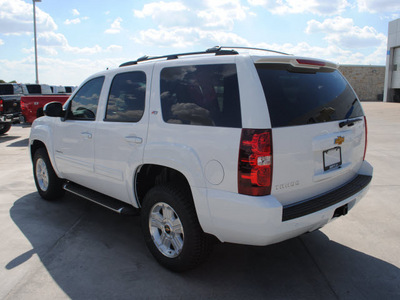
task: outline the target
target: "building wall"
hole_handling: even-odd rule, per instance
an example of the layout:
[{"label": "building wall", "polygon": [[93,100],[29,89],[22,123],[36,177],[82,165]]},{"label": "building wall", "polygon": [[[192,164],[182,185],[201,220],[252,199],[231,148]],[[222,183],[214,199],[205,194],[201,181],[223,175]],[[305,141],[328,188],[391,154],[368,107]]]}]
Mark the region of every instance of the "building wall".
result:
[{"label": "building wall", "polygon": [[351,65],[341,65],[339,68],[340,71],[346,78],[352,86],[361,101],[382,101],[383,97],[385,78],[385,66],[373,66]]},{"label": "building wall", "polygon": [[400,43],[400,19],[389,22],[388,31],[387,55],[386,62],[386,70],[384,94],[384,101],[392,102],[393,101],[400,102]]}]

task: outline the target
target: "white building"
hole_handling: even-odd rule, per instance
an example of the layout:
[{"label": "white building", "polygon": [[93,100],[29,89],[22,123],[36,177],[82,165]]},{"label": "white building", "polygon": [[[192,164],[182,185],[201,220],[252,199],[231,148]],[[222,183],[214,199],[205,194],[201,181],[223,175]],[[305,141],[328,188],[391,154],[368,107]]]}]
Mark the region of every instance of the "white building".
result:
[{"label": "white building", "polygon": [[386,66],[385,78],[384,93],[384,101],[387,102],[394,102],[392,101],[400,102],[400,19],[398,19],[393,21],[389,22],[388,37],[387,51]]}]

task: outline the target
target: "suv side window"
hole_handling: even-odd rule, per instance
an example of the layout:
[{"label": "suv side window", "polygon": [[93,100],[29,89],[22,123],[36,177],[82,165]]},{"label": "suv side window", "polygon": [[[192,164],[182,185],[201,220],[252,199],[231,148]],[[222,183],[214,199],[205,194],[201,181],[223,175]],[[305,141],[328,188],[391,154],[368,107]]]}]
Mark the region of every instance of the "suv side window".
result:
[{"label": "suv side window", "polygon": [[161,72],[160,92],[161,98],[162,113],[164,121],[168,123],[241,128],[241,114],[238,82],[236,64],[215,64],[213,65],[196,65],[164,68]]},{"label": "suv side window", "polygon": [[76,93],[74,97],[70,103],[70,108],[68,116],[68,119],[81,120],[95,120],[100,93],[104,82],[104,78],[103,76],[91,80],[81,87],[81,89]]},{"label": "suv side window", "polygon": [[146,80],[146,74],[141,71],[136,71],[134,72],[130,72],[118,74],[114,77],[111,87],[108,99],[105,121],[120,122],[138,122],[142,117],[144,112],[145,104]]}]

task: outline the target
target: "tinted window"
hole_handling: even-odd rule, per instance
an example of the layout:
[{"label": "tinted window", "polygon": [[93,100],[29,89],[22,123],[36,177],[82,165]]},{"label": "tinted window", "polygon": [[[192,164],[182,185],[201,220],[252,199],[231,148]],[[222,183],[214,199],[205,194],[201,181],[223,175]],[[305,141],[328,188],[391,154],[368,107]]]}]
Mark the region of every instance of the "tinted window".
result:
[{"label": "tinted window", "polygon": [[26,85],[27,88],[28,90],[29,94],[41,94],[41,86],[37,84],[30,84]]},{"label": "tinted window", "polygon": [[241,127],[241,118],[240,103],[236,64],[224,64],[222,65],[197,65],[178,67],[164,68],[161,73],[161,96],[162,112],[164,121],[169,123],[229,127]]},{"label": "tinted window", "polygon": [[14,93],[13,85],[11,84],[1,84],[0,87],[0,95],[13,95]]},{"label": "tinted window", "polygon": [[288,65],[279,64],[257,64],[256,67],[263,87],[269,110],[272,127],[279,127],[309,124],[341,120],[356,117],[362,116],[363,114],[360,103],[351,88],[340,73],[336,70],[325,68],[317,71],[294,68]]},{"label": "tinted window", "polygon": [[104,77],[99,77],[89,81],[81,87],[81,89],[77,92],[72,100],[70,105],[70,109],[68,117],[69,119],[84,120],[94,120],[96,116],[98,102],[100,94],[104,80]]},{"label": "tinted window", "polygon": [[145,102],[146,80],[146,76],[144,72],[130,72],[116,75],[113,80],[108,100],[106,117],[105,121],[126,122],[138,122],[142,117],[144,112]]}]

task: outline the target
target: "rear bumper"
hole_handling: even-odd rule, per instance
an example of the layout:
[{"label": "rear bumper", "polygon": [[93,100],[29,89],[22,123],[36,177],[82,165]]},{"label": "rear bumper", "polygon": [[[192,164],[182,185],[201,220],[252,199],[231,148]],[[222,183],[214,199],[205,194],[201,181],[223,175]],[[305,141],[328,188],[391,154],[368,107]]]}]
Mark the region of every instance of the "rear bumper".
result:
[{"label": "rear bumper", "polygon": [[339,203],[356,194],[361,191],[369,185],[372,179],[372,176],[364,175],[360,174],[350,182],[340,188],[321,196],[314,198],[309,199],[302,201],[289,205],[283,207],[282,221],[286,221],[304,216],[321,210],[329,207],[335,204]]},{"label": "rear bumper", "polygon": [[373,169],[369,163],[365,161],[357,177],[345,185],[322,196],[298,202],[290,206],[283,206],[274,196],[252,197],[216,190],[207,190],[208,201],[211,218],[211,223],[204,226],[201,218],[199,218],[205,232],[212,234],[222,241],[250,245],[266,245],[276,243],[320,228],[332,220],[337,209],[346,206],[345,211],[352,209],[367,192],[372,178]]},{"label": "rear bumper", "polygon": [[11,113],[0,115],[0,122],[5,123],[17,123],[21,121],[22,113],[18,112],[19,113]]}]

